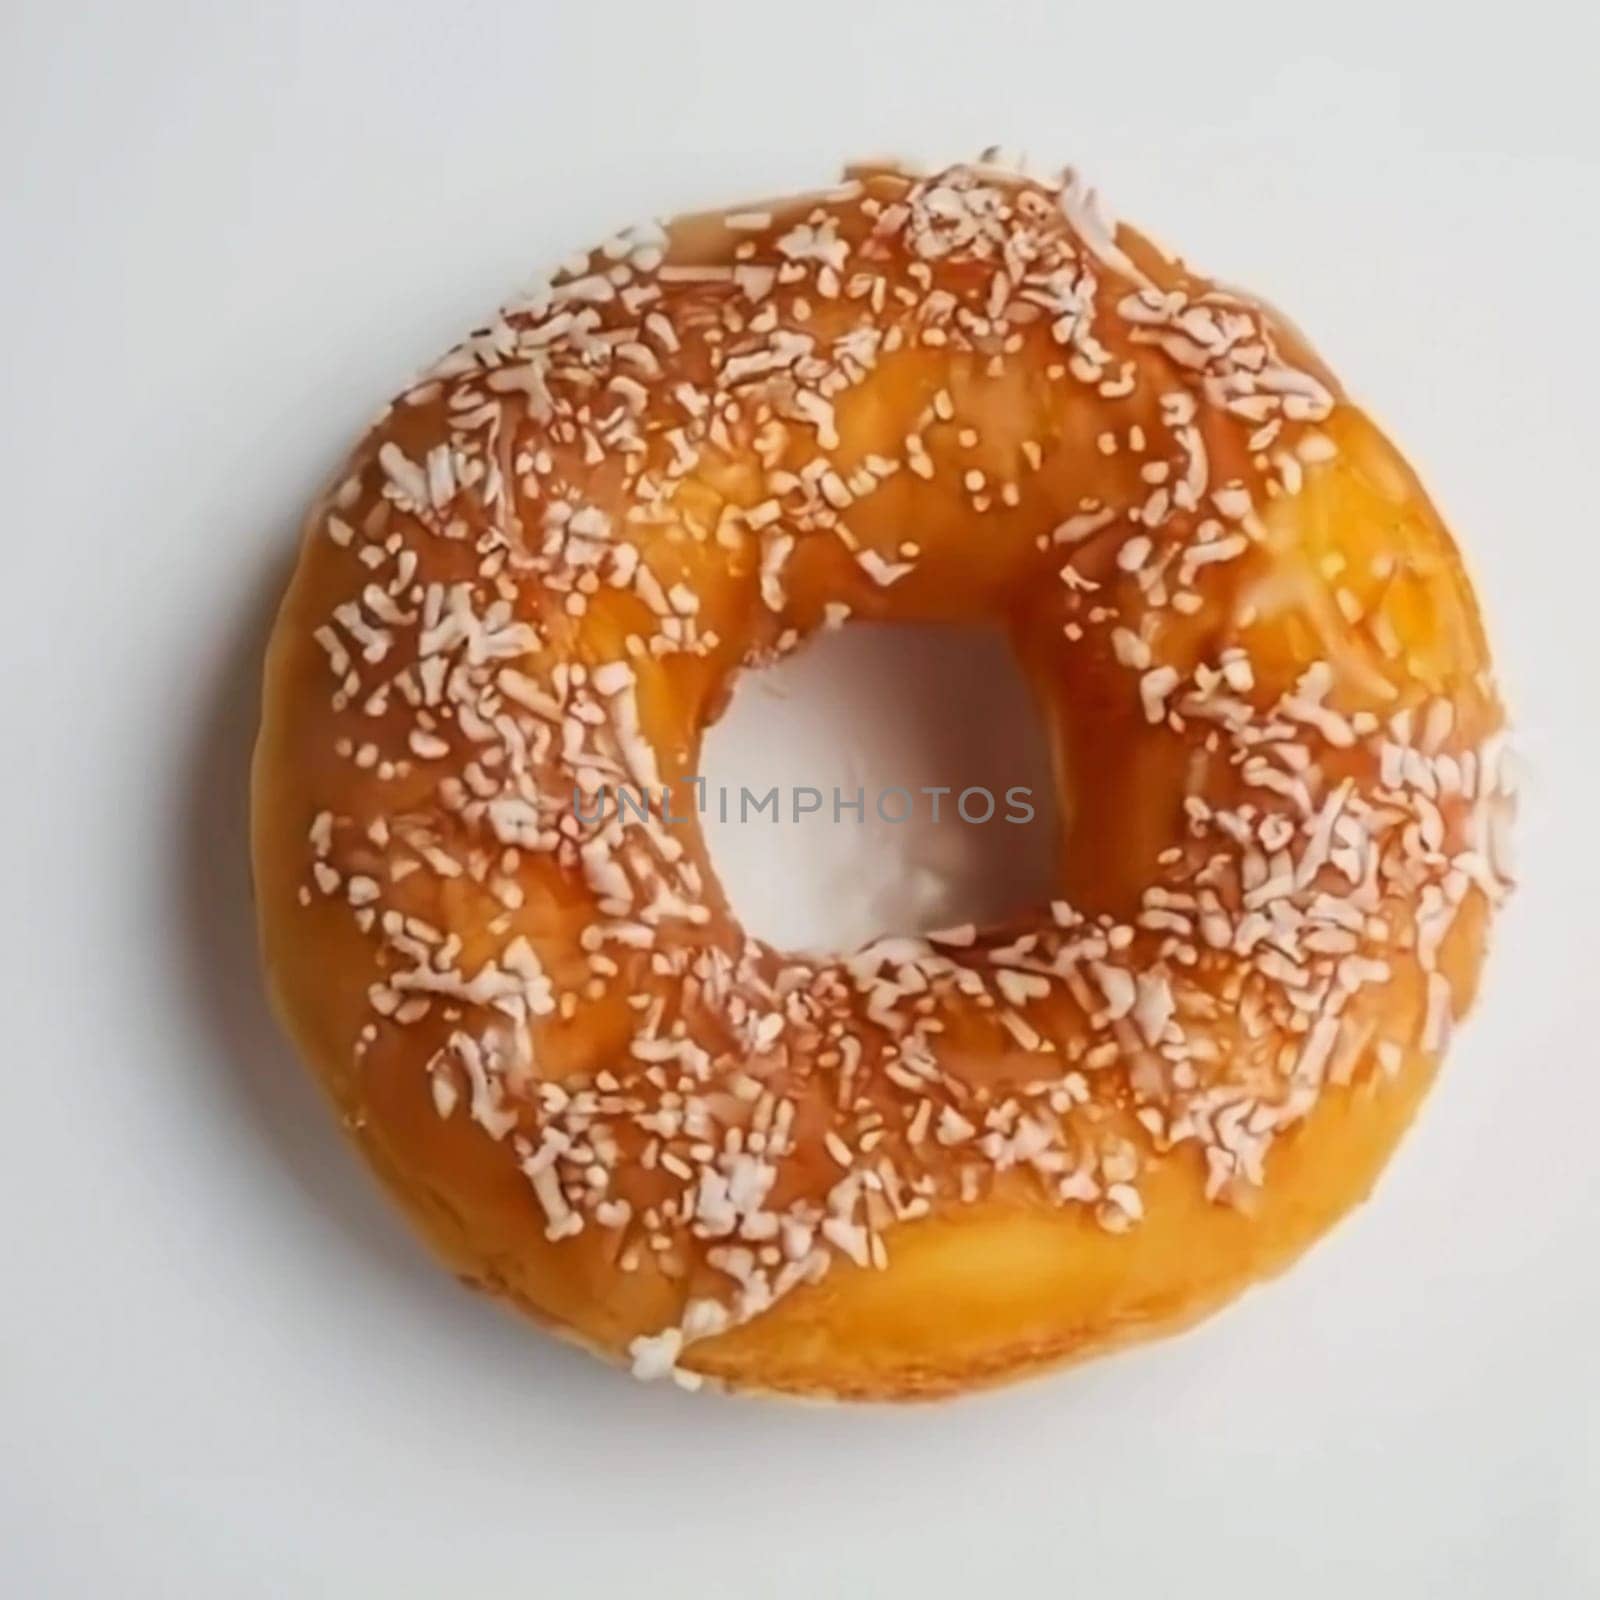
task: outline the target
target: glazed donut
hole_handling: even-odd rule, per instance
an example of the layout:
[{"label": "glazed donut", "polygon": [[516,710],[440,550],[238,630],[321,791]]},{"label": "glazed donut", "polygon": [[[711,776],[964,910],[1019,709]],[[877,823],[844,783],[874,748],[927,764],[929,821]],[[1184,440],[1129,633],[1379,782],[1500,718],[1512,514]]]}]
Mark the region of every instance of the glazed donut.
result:
[{"label": "glazed donut", "polygon": [[[1287,1263],[1368,1191],[1416,1108],[1478,980],[1491,911],[1507,890],[1512,779],[1479,611],[1451,539],[1410,469],[1285,320],[1112,222],[1077,177],[1034,178],[987,161],[928,174],[874,164],[826,191],[621,233],[510,304],[393,402],[314,511],[270,645],[253,785],[253,853],[266,969],[285,1022],[373,1168],[456,1273],[641,1376],[847,1398],[939,1395],[1180,1327]],[[1003,624],[1038,698],[1056,759],[1063,824],[1055,898],[1012,925],[886,938],[836,958],[799,957],[749,938],[728,909],[688,797],[702,736],[740,674],[851,618]],[[667,800],[643,808],[591,804],[612,785]]]}]

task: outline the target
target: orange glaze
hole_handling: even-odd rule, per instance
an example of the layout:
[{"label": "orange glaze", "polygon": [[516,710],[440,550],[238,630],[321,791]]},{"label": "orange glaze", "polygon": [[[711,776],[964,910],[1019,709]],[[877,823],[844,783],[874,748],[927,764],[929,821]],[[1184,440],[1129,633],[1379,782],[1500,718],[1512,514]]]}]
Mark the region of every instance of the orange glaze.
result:
[{"label": "orange glaze", "polygon": [[[387,412],[317,509],[272,642],[254,783],[255,858],[266,966],[288,1025],[374,1167],[455,1271],[645,1376],[867,1398],[942,1393],[1186,1324],[1294,1256],[1372,1186],[1474,993],[1491,906],[1504,891],[1509,793],[1485,640],[1454,546],[1408,468],[1293,331],[1260,305],[1201,279],[1101,215],[1083,185],[965,166],[925,178],[874,167],[836,190],[619,237],[467,341]],[[849,617],[1005,622],[1058,751],[1064,825],[1058,898],[1016,926],[879,942],[829,962],[795,958],[745,938],[720,891],[697,826],[574,808],[574,790],[641,782],[687,815],[701,736],[740,672]]]}]

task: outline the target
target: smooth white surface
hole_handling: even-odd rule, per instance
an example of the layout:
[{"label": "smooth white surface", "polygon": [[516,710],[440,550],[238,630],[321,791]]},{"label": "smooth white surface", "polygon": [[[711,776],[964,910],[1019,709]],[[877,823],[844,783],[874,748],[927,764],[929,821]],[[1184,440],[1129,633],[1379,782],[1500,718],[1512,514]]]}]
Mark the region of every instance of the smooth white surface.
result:
[{"label": "smooth white surface", "polygon": [[[20,1596],[955,1594],[1579,1596],[1600,1584],[1596,1250],[1597,648],[1596,42],[1577,5],[1380,7],[872,3],[582,4],[13,4],[0,23],[5,665],[4,1152],[0,1159],[0,1592]],[[244,787],[260,643],[304,502],[379,401],[540,263],[637,216],[826,181],[845,157],[888,149],[952,157],[996,141],[1086,165],[1122,212],[1289,308],[1413,456],[1461,534],[1487,598],[1529,770],[1522,893],[1503,923],[1482,1006],[1376,1200],[1292,1274],[1188,1337],[1055,1379],[932,1411],[792,1409],[633,1386],[471,1299],[425,1262],[358,1170],[269,1023],[257,985],[246,896]]]},{"label": "smooth white surface", "polygon": [[741,678],[727,712],[705,735],[695,801],[717,873],[746,931],[783,948],[823,951],[850,948],[881,936],[999,921],[1049,901],[1060,827],[1048,742],[1018,665],[1000,629],[860,624],[817,636],[776,666]]}]

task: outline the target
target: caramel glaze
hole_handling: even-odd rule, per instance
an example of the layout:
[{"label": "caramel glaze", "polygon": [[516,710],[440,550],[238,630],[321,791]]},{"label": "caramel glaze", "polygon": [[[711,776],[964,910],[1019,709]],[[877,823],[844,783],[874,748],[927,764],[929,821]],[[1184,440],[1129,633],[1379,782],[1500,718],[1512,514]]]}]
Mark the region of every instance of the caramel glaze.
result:
[{"label": "caramel glaze", "polygon": [[[271,644],[254,781],[254,853],[265,964],[284,1019],[370,1163],[455,1272],[641,1374],[807,1394],[900,1398],[945,1393],[1185,1325],[1291,1259],[1369,1190],[1433,1076],[1450,1024],[1473,999],[1491,909],[1505,889],[1510,785],[1478,608],[1450,538],[1409,468],[1281,317],[1196,275],[1102,212],[1072,175],[1044,181],[981,164],[928,175],[860,168],[837,190],[628,233],[575,262],[468,340],[385,412],[315,511]],[[747,940],[721,893],[688,799],[702,735],[739,675],[845,618],[1003,622],[1037,694],[1058,758],[1063,826],[1057,899],[1014,926],[887,941],[823,962]],[[574,810],[574,788],[671,786],[683,825]]]}]

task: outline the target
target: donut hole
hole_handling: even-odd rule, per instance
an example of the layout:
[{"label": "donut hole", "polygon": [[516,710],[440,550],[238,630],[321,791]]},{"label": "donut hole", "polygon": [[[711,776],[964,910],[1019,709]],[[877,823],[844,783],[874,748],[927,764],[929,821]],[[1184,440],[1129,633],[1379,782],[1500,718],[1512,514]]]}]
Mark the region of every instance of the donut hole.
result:
[{"label": "donut hole", "polygon": [[1050,753],[1033,697],[1000,630],[932,624],[861,623],[817,636],[774,668],[742,675],[725,716],[705,733],[699,769],[704,778],[703,825],[711,857],[733,909],[747,932],[779,948],[817,953],[849,949],[881,935],[920,933],[964,923],[990,924],[1050,899],[1060,830]]}]

